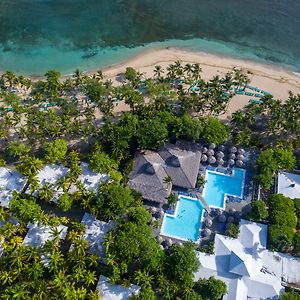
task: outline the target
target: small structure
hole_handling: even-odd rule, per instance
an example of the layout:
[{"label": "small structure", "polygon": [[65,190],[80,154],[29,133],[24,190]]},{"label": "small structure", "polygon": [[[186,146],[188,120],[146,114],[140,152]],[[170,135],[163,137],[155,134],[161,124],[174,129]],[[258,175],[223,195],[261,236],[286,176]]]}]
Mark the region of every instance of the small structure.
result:
[{"label": "small structure", "polygon": [[127,300],[133,295],[138,295],[140,288],[139,286],[135,285],[130,285],[129,287],[125,287],[120,285],[115,285],[110,283],[108,278],[102,275],[100,275],[99,280],[97,286],[97,290],[99,290],[100,294],[100,299],[103,300]]},{"label": "small structure", "polygon": [[[30,246],[28,245],[34,246],[43,247],[47,241],[54,240],[55,238],[64,239],[66,238],[67,232],[68,227],[61,225],[51,228],[50,226],[41,226],[36,223],[28,223],[27,228],[29,229],[22,243],[26,246]],[[57,230],[58,236],[56,236],[56,232]]]},{"label": "small structure", "polygon": [[252,222],[245,220],[240,220],[240,231],[238,239],[234,239],[218,234],[215,237],[215,254],[211,255],[204,253],[196,252],[198,258],[201,266],[195,276],[195,282],[200,278],[209,278],[211,275],[225,282],[228,288],[228,292],[222,299],[227,300],[237,299],[241,300],[252,299],[278,299],[280,294],[284,291],[284,286],[299,286],[300,280],[300,260],[285,254],[270,251],[266,249],[267,239],[267,225]]},{"label": "small structure", "polygon": [[283,172],[278,172],[277,180],[276,193],[281,194],[292,199],[299,198],[300,198],[300,174],[295,173]]},{"label": "small structure", "polygon": [[12,192],[15,191],[19,192],[21,191],[23,187],[25,182],[25,178],[17,171],[8,169],[4,167],[0,167],[0,205],[8,208],[9,207],[9,203],[12,198]]},{"label": "small structure", "polygon": [[89,242],[90,246],[90,251],[93,253],[97,253],[102,258],[105,254],[105,248],[102,244],[107,233],[113,228],[113,225],[110,221],[109,223],[103,222],[99,220],[94,216],[88,213],[85,213],[82,219],[81,223],[85,225],[86,229],[84,236],[85,239]]}]

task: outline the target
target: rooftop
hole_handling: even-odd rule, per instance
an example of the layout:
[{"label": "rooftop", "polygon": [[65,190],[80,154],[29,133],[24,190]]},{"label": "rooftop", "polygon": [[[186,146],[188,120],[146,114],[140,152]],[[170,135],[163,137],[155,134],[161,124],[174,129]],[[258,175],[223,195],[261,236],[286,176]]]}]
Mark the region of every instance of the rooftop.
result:
[{"label": "rooftop", "polygon": [[207,278],[213,276],[224,281],[228,287],[228,293],[223,299],[229,300],[234,299],[245,300],[250,298],[254,300],[267,299],[278,299],[280,294],[284,289],[283,284],[292,285],[298,285],[300,282],[300,260],[291,256],[284,254],[270,251],[266,249],[267,233],[267,225],[241,220],[240,225],[240,233],[238,239],[234,239],[217,234],[215,237],[215,254],[213,255],[197,252],[197,256],[200,262],[201,266],[199,270],[195,275],[195,281],[202,277]]},{"label": "rooftop", "polygon": [[287,172],[278,172],[277,185],[277,193],[279,194],[283,194],[283,195],[292,199],[296,198],[300,198],[300,174],[291,173]]},{"label": "rooftop", "polygon": [[128,300],[130,296],[135,295],[137,295],[140,289],[141,288],[135,285],[130,285],[129,287],[125,287],[120,285],[116,285],[110,284],[109,280],[110,279],[102,275],[100,275],[99,280],[97,285],[97,289],[100,291],[100,299],[103,300]]}]

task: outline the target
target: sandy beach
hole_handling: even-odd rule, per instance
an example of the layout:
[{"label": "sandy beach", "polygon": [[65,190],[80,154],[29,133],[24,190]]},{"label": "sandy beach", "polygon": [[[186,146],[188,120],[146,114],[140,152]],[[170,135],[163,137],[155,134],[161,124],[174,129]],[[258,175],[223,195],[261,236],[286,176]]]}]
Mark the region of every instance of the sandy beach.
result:
[{"label": "sandy beach", "polygon": [[[277,98],[284,100],[288,97],[289,90],[296,94],[300,94],[300,74],[297,75],[287,69],[275,67],[271,65],[257,63],[250,61],[218,56],[202,52],[195,52],[172,48],[158,49],[146,51],[122,63],[103,69],[104,78],[110,79],[117,84],[116,76],[124,71],[129,66],[134,68],[145,74],[146,77],[153,76],[153,70],[155,65],[159,65],[166,69],[168,65],[179,59],[183,63],[199,63],[202,69],[202,77],[206,80],[211,78],[216,75],[223,75],[234,67],[241,68],[246,72],[251,80],[251,84],[271,93]],[[242,108],[248,104],[249,97],[245,96],[235,96],[230,103],[226,114],[220,117],[223,119],[237,110]],[[120,103],[116,108],[116,112],[128,109],[127,105]]]}]

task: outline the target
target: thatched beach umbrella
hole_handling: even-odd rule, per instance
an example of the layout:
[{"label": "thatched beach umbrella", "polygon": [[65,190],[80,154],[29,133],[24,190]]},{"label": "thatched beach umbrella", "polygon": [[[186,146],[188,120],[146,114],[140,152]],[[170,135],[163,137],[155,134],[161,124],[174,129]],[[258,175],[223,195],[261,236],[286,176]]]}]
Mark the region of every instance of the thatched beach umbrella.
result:
[{"label": "thatched beach umbrella", "polygon": [[215,156],[218,158],[223,158],[224,157],[224,153],[222,151],[218,151]]},{"label": "thatched beach umbrella", "polygon": [[162,236],[158,235],[160,236],[157,236],[157,240],[159,244],[160,242],[160,245],[163,241],[163,240]]},{"label": "thatched beach umbrella", "polygon": [[173,241],[169,238],[166,240],[166,245],[169,247],[173,245]]},{"label": "thatched beach umbrella", "polygon": [[183,243],[181,242],[178,243],[179,246],[183,246]]},{"label": "thatched beach umbrella", "polygon": [[236,157],[237,156],[233,153],[232,152],[229,156],[230,159],[235,159]]},{"label": "thatched beach umbrella", "polygon": [[214,156],[210,156],[208,160],[209,164],[214,164],[216,162],[216,158]]},{"label": "thatched beach umbrella", "polygon": [[215,149],[216,147],[217,146],[213,143],[212,142],[209,146],[210,149]]},{"label": "thatched beach umbrella", "polygon": [[232,153],[236,153],[237,152],[237,148],[234,146],[230,148],[230,152]]},{"label": "thatched beach umbrella", "polygon": [[225,150],[225,146],[223,145],[219,145],[218,148],[218,150],[224,152]]},{"label": "thatched beach umbrella", "polygon": [[211,235],[211,230],[207,228],[205,228],[203,233],[205,237],[207,237]]},{"label": "thatched beach umbrella", "polygon": [[202,154],[201,159],[202,162],[206,162],[208,159],[208,158],[206,154]]},{"label": "thatched beach umbrella", "polygon": [[224,214],[221,214],[218,218],[219,221],[223,223],[225,223],[227,218],[226,217]]},{"label": "thatched beach umbrella", "polygon": [[242,154],[238,154],[237,156],[237,160],[239,160],[243,161],[245,158]]},{"label": "thatched beach umbrella", "polygon": [[224,164],[224,160],[222,158],[217,160],[219,165],[222,166]]},{"label": "thatched beach umbrella", "polygon": [[203,153],[207,153],[208,149],[205,147],[203,147],[202,152]]},{"label": "thatched beach umbrella", "polygon": [[242,167],[243,163],[241,160],[237,160],[236,163],[237,168],[238,167]]},{"label": "thatched beach umbrella", "polygon": [[212,226],[212,220],[210,219],[206,219],[205,222],[206,227],[208,227]]},{"label": "thatched beach umbrella", "polygon": [[243,155],[244,153],[245,155],[245,150],[241,148],[238,150],[238,153]]},{"label": "thatched beach umbrella", "polygon": [[214,150],[212,149],[208,149],[207,154],[209,156],[213,156],[214,154]]},{"label": "thatched beach umbrella", "polygon": [[233,166],[235,163],[234,159],[229,159],[228,164],[231,166]]},{"label": "thatched beach umbrella", "polygon": [[228,223],[233,223],[234,221],[234,217],[233,216],[229,216],[227,220]]},{"label": "thatched beach umbrella", "polygon": [[234,214],[236,211],[236,209],[234,208],[230,208],[229,211],[230,214]]},{"label": "thatched beach umbrella", "polygon": [[164,246],[162,245],[160,245],[161,250],[164,250]]}]

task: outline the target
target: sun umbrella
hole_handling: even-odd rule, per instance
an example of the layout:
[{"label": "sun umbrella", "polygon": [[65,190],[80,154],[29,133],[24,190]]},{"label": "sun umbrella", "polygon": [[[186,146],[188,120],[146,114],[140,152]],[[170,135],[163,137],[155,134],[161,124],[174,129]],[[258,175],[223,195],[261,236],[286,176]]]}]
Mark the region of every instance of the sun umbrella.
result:
[{"label": "sun umbrella", "polygon": [[221,167],[224,163],[224,160],[221,158],[222,159],[218,159],[218,163]]},{"label": "sun umbrella", "polygon": [[217,215],[220,215],[224,212],[219,208],[217,208],[216,211]]},{"label": "sun umbrella", "polygon": [[218,147],[219,151],[225,151],[225,146],[223,145],[219,145]]},{"label": "sun umbrella", "polygon": [[243,155],[245,152],[245,150],[241,148],[238,150],[238,153]]},{"label": "sun umbrella", "polygon": [[208,159],[208,158],[206,154],[202,154],[201,159],[202,162],[206,162]]},{"label": "sun umbrella", "polygon": [[208,149],[205,147],[203,147],[202,152],[203,153],[207,153]]},{"label": "sun umbrella", "polygon": [[230,214],[234,214],[236,211],[236,209],[232,208],[230,208],[229,211]]},{"label": "sun umbrella", "polygon": [[218,151],[216,154],[216,157],[219,158],[223,158],[224,157],[224,153],[222,151]]},{"label": "sun umbrella", "polygon": [[233,159],[229,159],[228,163],[230,163],[228,164],[232,166],[236,163],[235,162]]},{"label": "sun umbrella", "polygon": [[236,166],[239,167],[240,167],[244,164],[243,163],[241,160],[237,160],[236,162]]},{"label": "sun umbrella", "polygon": [[237,152],[237,148],[234,146],[230,148],[230,152],[232,153],[236,153]]},{"label": "sun umbrella", "polygon": [[209,156],[213,156],[214,154],[214,150],[213,149],[209,149],[207,152],[208,157]]},{"label": "sun umbrella", "polygon": [[237,157],[237,159],[243,161],[244,160],[244,156],[242,154],[238,154]]},{"label": "sun umbrella", "polygon": [[208,160],[209,164],[214,164],[216,162],[216,158],[214,156],[210,156]]},{"label": "sun umbrella", "polygon": [[158,235],[160,236],[157,236],[157,240],[159,244],[160,242],[160,245],[163,241],[163,240],[162,236]]},{"label": "sun umbrella", "polygon": [[230,159],[235,159],[236,157],[237,156],[233,153],[232,152],[229,156]]},{"label": "sun umbrella", "polygon": [[210,149],[215,149],[216,147],[217,146],[213,143],[212,142],[209,146]]},{"label": "sun umbrella", "polygon": [[221,214],[218,218],[219,221],[223,223],[227,222],[226,221],[226,216],[223,214]]},{"label": "sun umbrella", "polygon": [[204,231],[204,236],[207,237],[211,235],[211,230],[207,228],[205,228]]},{"label": "sun umbrella", "polygon": [[212,226],[212,220],[210,219],[206,219],[205,221],[205,225],[208,227]]},{"label": "sun umbrella", "polygon": [[169,237],[166,241],[166,245],[168,246],[172,246],[173,242]]}]

